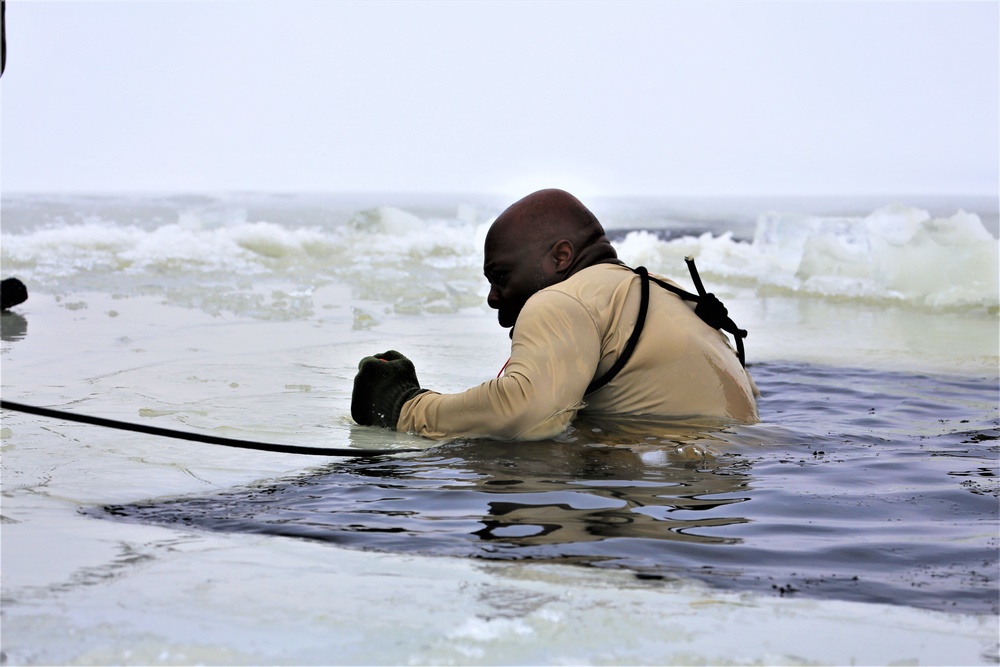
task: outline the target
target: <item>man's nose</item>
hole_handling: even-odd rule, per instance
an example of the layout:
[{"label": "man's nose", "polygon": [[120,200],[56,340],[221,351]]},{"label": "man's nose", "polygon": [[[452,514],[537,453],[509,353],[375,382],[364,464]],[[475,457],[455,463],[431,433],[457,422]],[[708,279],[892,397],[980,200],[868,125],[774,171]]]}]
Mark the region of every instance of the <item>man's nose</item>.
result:
[{"label": "man's nose", "polygon": [[491,285],[489,293],[487,297],[487,302],[489,306],[493,309],[499,309],[501,297],[495,285]]}]

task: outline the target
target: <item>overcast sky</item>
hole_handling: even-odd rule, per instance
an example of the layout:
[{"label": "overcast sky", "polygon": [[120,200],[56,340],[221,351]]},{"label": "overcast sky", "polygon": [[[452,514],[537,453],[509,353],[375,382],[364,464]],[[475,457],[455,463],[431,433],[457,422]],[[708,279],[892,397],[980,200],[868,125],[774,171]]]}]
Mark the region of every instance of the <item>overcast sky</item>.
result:
[{"label": "overcast sky", "polygon": [[999,2],[503,2],[177,1],[11,1],[7,3],[7,68],[0,82],[2,191],[415,191],[518,194],[551,184],[587,195],[991,194],[998,193]]}]

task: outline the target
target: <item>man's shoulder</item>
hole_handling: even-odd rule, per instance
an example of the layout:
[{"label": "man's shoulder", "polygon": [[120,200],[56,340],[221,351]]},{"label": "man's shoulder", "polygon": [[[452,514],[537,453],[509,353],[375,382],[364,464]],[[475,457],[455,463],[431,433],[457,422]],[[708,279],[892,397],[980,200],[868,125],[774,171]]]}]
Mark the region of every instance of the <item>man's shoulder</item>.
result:
[{"label": "man's shoulder", "polygon": [[522,316],[547,318],[561,311],[576,310],[581,317],[585,313],[592,319],[598,318],[597,312],[606,310],[610,305],[616,292],[621,290],[622,286],[636,276],[629,268],[619,263],[602,263],[585,268],[562,281],[541,289],[528,299],[522,312]]},{"label": "man's shoulder", "polygon": [[604,263],[585,268],[566,279],[536,292],[528,301],[522,314],[526,312],[531,316],[548,317],[558,311],[577,310],[581,316],[584,312],[595,322],[605,317],[601,314],[619,307],[629,289],[630,280],[638,277],[628,267],[621,264]]},{"label": "man's shoulder", "polygon": [[[628,298],[638,298],[640,276],[626,265],[619,263],[606,263],[592,266],[582,270],[564,281],[550,286],[536,293],[536,306],[552,308],[571,300],[588,310],[606,313],[622,307]],[[651,285],[651,301],[659,309],[666,307],[671,312],[678,306],[683,306],[683,310],[691,310],[687,303],[672,290]],[[650,277],[684,291],[682,286],[673,280],[650,272]]]},{"label": "man's shoulder", "polygon": [[601,290],[614,289],[624,281],[629,280],[635,275],[628,267],[620,263],[601,263],[582,269],[565,280],[543,289],[560,292],[575,296],[588,295]]}]

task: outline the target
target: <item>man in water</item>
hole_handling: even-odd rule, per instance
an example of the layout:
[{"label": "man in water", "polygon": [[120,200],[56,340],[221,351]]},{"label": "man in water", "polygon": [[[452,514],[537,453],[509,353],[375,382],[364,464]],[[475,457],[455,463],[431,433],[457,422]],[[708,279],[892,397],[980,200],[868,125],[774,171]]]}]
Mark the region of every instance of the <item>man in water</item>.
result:
[{"label": "man in water", "polygon": [[597,218],[576,198],[562,190],[542,190],[515,202],[496,219],[485,240],[484,274],[491,284],[487,303],[498,312],[500,326],[513,329],[510,359],[500,377],[458,394],[441,394],[420,388],[412,362],[398,352],[391,351],[362,359],[354,385],[351,416],[361,425],[375,425],[435,438],[463,435],[523,440],[545,439],[562,432],[578,413],[600,420],[626,417],[750,423],[757,422],[756,389],[724,335],[701,320],[690,305],[675,294],[654,285],[649,292],[645,323],[625,365],[600,388],[593,384],[615,366],[640,320],[641,276],[620,262]]}]

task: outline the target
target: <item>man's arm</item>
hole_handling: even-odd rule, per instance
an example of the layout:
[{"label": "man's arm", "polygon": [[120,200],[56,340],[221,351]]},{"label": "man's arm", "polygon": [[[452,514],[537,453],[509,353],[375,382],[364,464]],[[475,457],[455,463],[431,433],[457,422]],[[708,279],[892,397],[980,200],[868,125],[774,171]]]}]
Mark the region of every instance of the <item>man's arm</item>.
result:
[{"label": "man's arm", "polygon": [[575,299],[559,291],[542,291],[530,298],[520,314],[512,338],[511,359],[506,367],[504,376],[457,394],[423,393],[404,403],[396,430],[414,432],[431,438],[444,438],[462,435],[524,440],[542,439],[556,435],[564,429],[583,405],[582,400],[586,388],[594,376],[600,356],[600,335],[590,313]]}]

